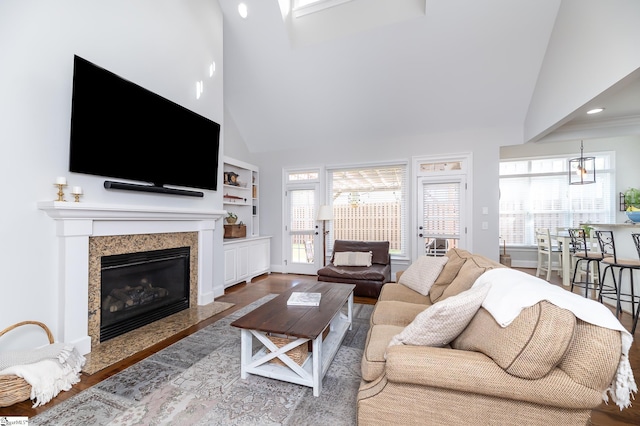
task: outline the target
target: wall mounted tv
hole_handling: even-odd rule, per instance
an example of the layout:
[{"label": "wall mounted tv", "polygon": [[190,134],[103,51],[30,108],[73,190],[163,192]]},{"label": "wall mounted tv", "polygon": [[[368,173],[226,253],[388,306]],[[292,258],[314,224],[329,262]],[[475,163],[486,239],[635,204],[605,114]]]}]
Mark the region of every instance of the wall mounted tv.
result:
[{"label": "wall mounted tv", "polygon": [[74,61],[73,90],[71,120],[69,170],[73,172],[144,182],[145,184],[105,181],[105,189],[127,189],[203,197],[203,192],[166,187],[164,185],[213,190],[217,189],[220,125],[175,103],[94,64],[76,55]]}]

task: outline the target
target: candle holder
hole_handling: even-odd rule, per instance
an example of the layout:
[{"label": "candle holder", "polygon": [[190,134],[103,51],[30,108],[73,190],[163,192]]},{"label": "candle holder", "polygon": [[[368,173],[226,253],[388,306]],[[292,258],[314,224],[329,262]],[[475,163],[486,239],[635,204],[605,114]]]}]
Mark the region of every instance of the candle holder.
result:
[{"label": "candle holder", "polygon": [[55,185],[58,187],[58,191],[57,196],[58,194],[58,199],[55,201],[66,201],[64,198],[64,196],[63,187],[68,186],[65,184],[57,183],[53,185]]},{"label": "candle holder", "polygon": [[74,201],[77,202],[81,201],[79,199],[80,197],[83,193],[82,188],[79,186],[74,186],[71,192],[74,197]]}]

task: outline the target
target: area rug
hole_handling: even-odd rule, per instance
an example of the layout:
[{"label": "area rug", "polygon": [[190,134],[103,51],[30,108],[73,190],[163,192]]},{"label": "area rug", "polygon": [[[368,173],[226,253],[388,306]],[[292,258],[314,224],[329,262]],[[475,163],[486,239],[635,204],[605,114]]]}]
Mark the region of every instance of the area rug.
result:
[{"label": "area rug", "polygon": [[253,375],[244,380],[240,378],[240,331],[229,324],[277,295],[269,295],[208,326],[83,392],[30,419],[29,425],[263,425],[356,425],[356,397],[361,378],[360,365],[373,305],[354,304],[353,329],[349,331],[324,378],[322,391],[319,397],[314,397],[311,388]]},{"label": "area rug", "polygon": [[148,348],[200,322],[234,306],[234,303],[214,301],[208,304],[189,308],[114,338],[95,347],[86,357],[86,362],[82,370],[83,373],[91,375],[130,356]]}]

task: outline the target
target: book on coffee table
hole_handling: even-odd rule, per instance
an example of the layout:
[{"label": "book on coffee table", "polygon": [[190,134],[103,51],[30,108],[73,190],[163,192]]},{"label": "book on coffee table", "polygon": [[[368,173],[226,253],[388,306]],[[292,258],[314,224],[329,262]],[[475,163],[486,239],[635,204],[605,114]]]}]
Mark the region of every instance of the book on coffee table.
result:
[{"label": "book on coffee table", "polygon": [[296,306],[319,306],[321,297],[321,293],[311,292],[293,292],[287,301],[287,305]]}]

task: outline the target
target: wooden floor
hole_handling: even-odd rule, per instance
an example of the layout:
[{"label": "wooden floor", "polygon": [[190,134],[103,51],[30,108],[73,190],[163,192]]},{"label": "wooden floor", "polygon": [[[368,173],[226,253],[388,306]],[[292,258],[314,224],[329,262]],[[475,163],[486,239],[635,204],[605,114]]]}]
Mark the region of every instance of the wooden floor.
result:
[{"label": "wooden floor", "polygon": [[[0,416],[24,416],[31,417],[100,382],[200,329],[207,326],[268,294],[280,293],[294,286],[303,280],[315,279],[315,277],[287,274],[272,274],[255,278],[251,284],[239,284],[228,289],[225,295],[215,300],[236,303],[234,307],[208,319],[170,338],[111,367],[89,376],[83,374],[80,383],[76,384],[70,391],[63,392],[43,407],[31,408],[32,402],[28,400],[9,407],[0,408]],[[622,411],[614,404],[603,404],[592,412],[591,424],[602,426],[640,425],[640,400],[631,407]],[[636,381],[640,384],[640,345],[635,340],[630,352],[630,362],[636,376]],[[627,314],[623,314],[621,321],[626,328],[631,330],[631,317]],[[375,303],[374,299],[355,297],[355,303]],[[561,279],[554,274],[551,280],[553,284],[561,285]],[[521,269],[527,273],[535,274],[535,269]]]}]

